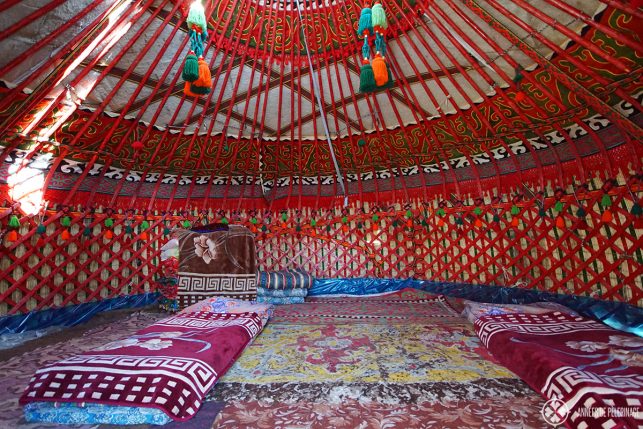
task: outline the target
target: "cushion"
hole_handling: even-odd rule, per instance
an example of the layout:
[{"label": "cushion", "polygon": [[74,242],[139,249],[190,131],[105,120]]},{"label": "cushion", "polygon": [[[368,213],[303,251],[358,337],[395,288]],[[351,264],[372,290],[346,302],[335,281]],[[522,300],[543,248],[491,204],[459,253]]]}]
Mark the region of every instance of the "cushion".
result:
[{"label": "cushion", "polygon": [[578,316],[578,313],[560,304],[551,302],[540,302],[529,304],[502,304],[486,303],[464,300],[465,307],[462,316],[466,318],[473,324],[476,319],[485,316],[511,314],[515,313],[532,314],[542,314],[556,311],[573,316]]},{"label": "cushion", "polygon": [[215,296],[207,298],[180,311],[180,313],[197,312],[208,312],[225,314],[232,313],[256,313],[261,319],[264,326],[272,315],[274,307],[270,304],[262,303]]},{"label": "cushion", "polygon": [[280,290],[287,289],[296,289],[300,288],[309,289],[313,286],[314,282],[313,276],[302,269],[297,269],[291,270],[272,271],[259,271],[257,279],[257,286],[267,289],[276,289]]}]

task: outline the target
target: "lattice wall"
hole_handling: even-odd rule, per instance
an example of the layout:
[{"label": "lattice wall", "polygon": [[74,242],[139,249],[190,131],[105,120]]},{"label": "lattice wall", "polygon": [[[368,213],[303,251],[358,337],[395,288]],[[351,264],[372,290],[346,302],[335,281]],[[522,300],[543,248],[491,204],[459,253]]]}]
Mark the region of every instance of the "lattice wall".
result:
[{"label": "lattice wall", "polygon": [[[553,193],[546,197],[537,196],[464,204],[449,202],[412,203],[407,206],[395,205],[385,208],[370,207],[366,204],[347,209],[290,211],[275,213],[185,213],[181,215],[143,215],[94,212],[48,212],[44,219],[22,217],[15,242],[9,241],[10,208],[2,212],[3,240],[0,285],[0,314],[14,314],[33,310],[74,304],[151,290],[157,277],[159,248],[168,239],[171,228],[189,223],[225,221],[244,224],[256,233],[259,264],[262,270],[274,270],[291,266],[302,266],[318,277],[411,277],[447,281],[507,285],[598,297],[643,306],[643,219],[640,213],[640,183],[631,182],[629,186],[589,190],[579,189],[575,194]],[[106,219],[113,220],[113,226],[106,226]]]}]

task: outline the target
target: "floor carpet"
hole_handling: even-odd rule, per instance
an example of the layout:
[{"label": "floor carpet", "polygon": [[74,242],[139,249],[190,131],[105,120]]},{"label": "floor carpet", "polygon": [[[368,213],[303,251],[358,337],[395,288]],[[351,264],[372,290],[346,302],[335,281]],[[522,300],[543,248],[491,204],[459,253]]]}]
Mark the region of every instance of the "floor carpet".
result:
[{"label": "floor carpet", "polygon": [[[505,368],[496,364],[475,336],[472,325],[458,316],[459,302],[452,300],[436,299],[422,292],[405,292],[391,296],[368,298],[317,298],[305,304],[279,306],[270,322],[210,393],[206,404],[194,421],[177,425],[183,429],[235,428],[549,428],[539,415],[544,400]],[[0,354],[0,383],[8,388],[0,392],[0,428],[41,429],[71,427],[46,424],[29,424],[24,421],[18,399],[33,373],[43,365],[131,334],[165,316],[158,312],[138,311],[113,318],[53,334]],[[114,426],[75,426],[82,429],[115,427]]]}]

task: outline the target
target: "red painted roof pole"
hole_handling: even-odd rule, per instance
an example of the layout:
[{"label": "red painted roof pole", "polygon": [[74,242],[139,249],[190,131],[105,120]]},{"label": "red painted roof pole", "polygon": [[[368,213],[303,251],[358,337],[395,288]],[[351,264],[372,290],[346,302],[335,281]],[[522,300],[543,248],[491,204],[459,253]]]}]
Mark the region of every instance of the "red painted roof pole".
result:
[{"label": "red painted roof pole", "polygon": [[550,61],[529,47],[506,27],[482,9],[472,0],[462,0],[469,8],[473,12],[481,18],[488,24],[498,31],[513,44],[534,61],[550,73],[558,80],[574,92],[576,96],[581,98],[596,111],[608,119],[626,133],[626,139],[628,133],[636,140],[640,140],[643,135],[643,131],[636,125],[622,115],[622,114],[589,91],[584,85],[580,84],[563,72]]}]

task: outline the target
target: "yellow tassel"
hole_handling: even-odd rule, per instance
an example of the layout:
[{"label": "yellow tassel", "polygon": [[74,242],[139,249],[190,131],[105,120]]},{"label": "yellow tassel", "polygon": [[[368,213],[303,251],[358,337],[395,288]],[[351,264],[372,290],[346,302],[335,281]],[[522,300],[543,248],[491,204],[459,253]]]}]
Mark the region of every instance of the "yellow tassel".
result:
[{"label": "yellow tassel", "polygon": [[376,54],[375,58],[372,60],[372,64],[373,72],[377,87],[385,85],[388,81],[388,74],[387,67],[386,63],[384,59],[380,54]]}]

